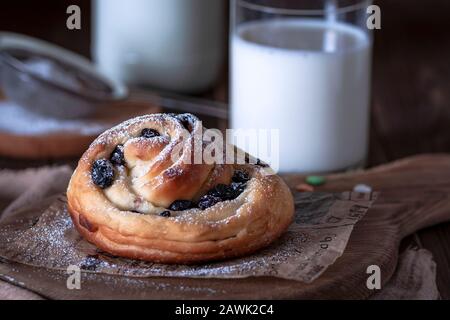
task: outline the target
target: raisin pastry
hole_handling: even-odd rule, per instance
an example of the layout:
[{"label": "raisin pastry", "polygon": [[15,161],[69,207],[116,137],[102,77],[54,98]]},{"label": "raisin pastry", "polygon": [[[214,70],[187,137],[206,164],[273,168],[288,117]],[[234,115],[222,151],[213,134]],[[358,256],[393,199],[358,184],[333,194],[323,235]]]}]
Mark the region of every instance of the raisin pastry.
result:
[{"label": "raisin pastry", "polygon": [[192,115],[154,114],[132,119],[105,132],[96,139],[82,157],[71,179],[67,193],[68,199],[68,208],[75,226],[84,237],[101,249],[117,256],[163,263],[195,263],[241,256],[266,246],[282,234],[293,218],[294,207],[291,192],[279,176],[268,174],[264,164],[226,164],[222,161],[206,161],[195,159],[196,149],[202,152],[214,143],[203,138],[204,129],[200,121]]}]

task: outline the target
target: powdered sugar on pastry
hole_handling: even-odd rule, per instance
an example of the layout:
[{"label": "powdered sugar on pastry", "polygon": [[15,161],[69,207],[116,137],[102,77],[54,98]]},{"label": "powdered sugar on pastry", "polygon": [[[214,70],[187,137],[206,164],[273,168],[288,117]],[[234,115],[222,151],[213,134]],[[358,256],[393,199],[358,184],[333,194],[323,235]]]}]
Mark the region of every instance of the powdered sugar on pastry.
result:
[{"label": "powdered sugar on pastry", "polygon": [[[68,194],[68,207],[74,223],[81,234],[100,248],[113,254],[126,257],[166,263],[190,263],[234,257],[249,253],[267,245],[279,236],[288,226],[292,219],[294,210],[292,196],[286,185],[278,176],[265,174],[265,169],[257,165],[247,164],[242,165],[207,163],[193,164],[192,160],[195,145],[205,147],[208,143],[196,141],[204,129],[196,117],[187,114],[183,115],[156,114],[135,118],[107,131],[94,141],[81,159],[69,185]],[[180,158],[173,157],[174,151]]]}]

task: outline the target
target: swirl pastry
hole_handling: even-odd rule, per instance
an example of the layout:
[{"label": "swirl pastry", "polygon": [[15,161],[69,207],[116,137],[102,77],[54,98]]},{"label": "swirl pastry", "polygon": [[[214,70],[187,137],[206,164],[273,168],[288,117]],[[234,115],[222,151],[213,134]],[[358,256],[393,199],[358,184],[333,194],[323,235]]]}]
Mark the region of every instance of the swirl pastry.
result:
[{"label": "swirl pastry", "polygon": [[155,114],[135,118],[105,132],[96,139],[82,157],[71,179],[67,193],[69,211],[75,226],[84,237],[101,249],[114,255],[163,263],[194,263],[235,257],[250,253],[271,243],[287,228],[293,217],[294,207],[291,192],[279,176],[267,174],[267,168],[260,164],[227,164],[223,161],[197,161],[196,150],[201,152],[214,145],[214,141],[206,141],[202,135],[205,130],[199,120],[192,115]]}]

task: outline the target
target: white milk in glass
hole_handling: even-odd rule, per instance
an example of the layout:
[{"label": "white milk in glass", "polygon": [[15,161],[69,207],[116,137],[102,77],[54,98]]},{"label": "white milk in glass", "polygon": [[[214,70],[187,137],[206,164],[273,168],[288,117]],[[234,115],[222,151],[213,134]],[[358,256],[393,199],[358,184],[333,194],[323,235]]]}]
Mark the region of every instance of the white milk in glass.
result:
[{"label": "white milk in glass", "polygon": [[370,66],[371,41],[364,31],[348,24],[311,19],[287,18],[244,23],[239,26],[232,37],[231,100],[231,125],[233,129],[279,129],[280,137],[279,169],[283,172],[324,172],[344,169],[361,164],[366,158],[368,141]]}]

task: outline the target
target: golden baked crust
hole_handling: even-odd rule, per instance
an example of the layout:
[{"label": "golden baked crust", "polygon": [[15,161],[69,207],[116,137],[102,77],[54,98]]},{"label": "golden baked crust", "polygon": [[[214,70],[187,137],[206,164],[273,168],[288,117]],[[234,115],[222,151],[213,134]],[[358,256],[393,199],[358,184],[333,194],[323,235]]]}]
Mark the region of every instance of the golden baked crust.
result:
[{"label": "golden baked crust", "polygon": [[[221,164],[191,164],[186,160],[192,157],[195,146],[195,133],[204,132],[200,121],[189,114],[189,130],[185,130],[186,125],[176,115],[156,114],[133,119],[107,131],[95,140],[80,160],[70,182],[68,190],[68,208],[75,226],[86,239],[105,251],[118,256],[164,263],[194,263],[235,257],[247,254],[268,245],[283,233],[293,218],[294,207],[291,192],[279,176],[267,174],[266,168],[250,164],[237,165]],[[171,217],[160,216],[174,200],[191,200],[195,202],[210,189],[218,184],[229,184],[235,170],[245,171],[250,177],[243,192],[233,200],[223,201],[203,210],[196,208],[180,211],[171,211]],[[117,145],[124,145],[125,166],[115,166],[115,177],[112,186],[102,189],[94,183],[91,174],[93,163],[99,159],[108,159]],[[160,137],[150,139],[140,138],[140,133],[146,127],[162,133]],[[174,160],[170,155],[181,144],[179,160]]]}]

